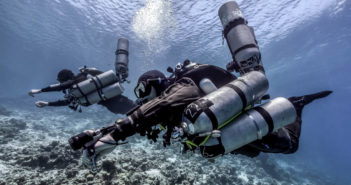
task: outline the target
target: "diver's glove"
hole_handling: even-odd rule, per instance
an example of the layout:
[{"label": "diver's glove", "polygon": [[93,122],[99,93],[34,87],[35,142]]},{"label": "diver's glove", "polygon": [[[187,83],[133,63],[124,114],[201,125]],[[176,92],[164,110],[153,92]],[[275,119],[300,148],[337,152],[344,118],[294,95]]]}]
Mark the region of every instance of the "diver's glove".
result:
[{"label": "diver's glove", "polygon": [[28,94],[33,97],[34,97],[34,94],[38,94],[42,92],[41,89],[33,89],[31,90],[30,90]]},{"label": "diver's glove", "polygon": [[88,146],[83,150],[82,161],[83,165],[91,170],[91,172],[95,173],[98,171],[97,168],[97,161],[101,159],[101,157],[106,155],[114,150],[118,144],[117,143],[112,137],[110,134],[108,134],[88,144]]},{"label": "diver's glove", "polygon": [[49,102],[42,101],[38,101],[34,104],[38,107],[41,108],[49,105]]}]

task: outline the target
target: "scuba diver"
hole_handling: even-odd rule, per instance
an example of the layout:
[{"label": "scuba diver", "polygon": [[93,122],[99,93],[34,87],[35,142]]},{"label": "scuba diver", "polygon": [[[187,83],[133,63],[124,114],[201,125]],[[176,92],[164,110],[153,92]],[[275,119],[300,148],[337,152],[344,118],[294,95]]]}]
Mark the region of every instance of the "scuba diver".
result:
[{"label": "scuba diver", "polygon": [[[101,99],[101,100],[97,102],[89,100],[89,96],[75,96],[80,93],[78,88],[85,88],[83,87],[79,87],[79,83],[89,80],[97,79],[102,80],[96,77],[105,73],[94,68],[87,68],[85,67],[80,69],[80,73],[76,75],[70,70],[64,69],[59,72],[57,76],[58,84],[54,84],[44,88],[40,89],[32,89],[29,93],[29,95],[34,97],[34,94],[38,94],[44,92],[63,91],[65,99],[52,102],[42,101],[37,101],[35,104],[36,106],[41,108],[47,106],[67,106],[72,109],[81,111],[81,108],[79,108],[79,105],[88,106],[92,104],[97,103],[104,106],[109,110],[114,113],[119,114],[125,114],[129,110],[135,106],[135,104],[133,101],[122,95],[118,95],[112,97],[105,100]],[[108,74],[111,79],[116,75],[112,71],[108,71]],[[94,77],[96,78],[88,78],[88,76]],[[117,92],[122,90],[117,89]],[[95,89],[96,92],[99,89]],[[92,84],[91,82],[87,85]],[[107,77],[107,75],[102,77]]]},{"label": "scuba diver", "polygon": [[79,69],[80,73],[76,75],[70,70],[64,69],[59,72],[57,76],[59,83],[40,89],[32,89],[29,93],[29,95],[34,97],[34,94],[45,92],[62,91],[65,95],[65,99],[52,102],[38,101],[34,104],[38,107],[53,106],[67,106],[76,111],[79,107],[79,113],[82,109],[78,106],[89,106],[96,103],[104,106],[113,113],[120,114],[124,114],[136,105],[133,101],[122,95],[124,90],[121,84],[125,81],[128,76],[128,51],[129,43],[127,39],[119,38],[117,45],[115,66],[116,70],[116,75],[112,70],[105,72],[100,71],[95,68],[88,68],[85,66]]},{"label": "scuba diver", "polygon": [[[207,85],[198,87],[196,81],[188,77],[182,77],[173,83],[168,80],[163,80],[165,75],[158,71],[154,70],[145,73],[139,80],[138,84],[135,89],[135,93],[138,98],[144,98],[147,100],[142,105],[126,114],[128,117],[100,130],[89,130],[71,138],[70,143],[73,149],[85,148],[83,155],[83,163],[87,166],[92,167],[93,161],[97,161],[104,155],[110,152],[117,146],[119,141],[123,141],[128,137],[138,133],[154,141],[159,137],[160,129],[154,129],[155,125],[160,124],[167,129],[163,136],[163,140],[164,146],[170,145],[170,138],[175,139],[178,137],[184,137],[188,139],[184,142],[183,151],[199,149],[204,158],[211,158],[228,153],[245,155],[251,157],[257,156],[260,152],[273,153],[281,153],[288,154],[296,152],[298,147],[302,121],[301,117],[304,106],[310,103],[314,100],[328,96],[332,91],[324,91],[313,94],[288,98],[287,101],[291,104],[295,120],[283,127],[270,132],[259,140],[253,141],[231,151],[226,149],[223,144],[228,138],[221,138],[222,142],[206,145],[200,145],[209,135],[219,141],[214,137],[224,137],[226,126],[223,131],[215,130],[208,135],[191,135],[184,129],[182,115],[186,118],[186,109],[191,103],[200,99],[205,93]],[[214,79],[222,74],[226,74],[226,71],[211,65],[203,65],[195,64],[202,68],[216,68],[219,70],[207,76]],[[193,75],[199,77],[205,74],[193,69],[188,72],[188,76]],[[235,141],[234,135],[228,140]],[[156,79],[161,79],[156,84]],[[207,142],[212,141],[208,138]]]},{"label": "scuba diver", "polygon": [[[279,97],[262,104],[262,102],[270,98],[266,93],[268,89],[268,83],[262,63],[261,56],[253,30],[247,23],[235,2],[227,2],[220,8],[219,15],[224,29],[223,33],[234,60],[227,65],[227,70],[212,65],[193,63],[188,60],[176,66],[175,70],[168,67],[167,71],[173,73],[167,79],[164,74],[155,70],[147,72],[140,77],[134,91],[136,96],[141,99],[143,103],[127,113],[127,117],[101,129],[95,130],[87,130],[68,139],[72,149],[77,150],[83,148],[83,164],[92,168],[92,171],[96,171],[96,161],[111,151],[128,137],[138,133],[156,142],[160,131],[154,127],[158,124],[167,129],[163,136],[164,146],[170,145],[171,138],[180,138],[184,145],[183,152],[199,150],[204,158],[211,158],[230,153],[235,154],[243,154],[254,158],[261,152],[290,154],[296,152],[298,148],[301,129],[303,107],[315,100],[327,96],[333,91],[324,91],[312,94],[287,98]],[[238,78],[230,72],[235,71],[241,74]]]}]

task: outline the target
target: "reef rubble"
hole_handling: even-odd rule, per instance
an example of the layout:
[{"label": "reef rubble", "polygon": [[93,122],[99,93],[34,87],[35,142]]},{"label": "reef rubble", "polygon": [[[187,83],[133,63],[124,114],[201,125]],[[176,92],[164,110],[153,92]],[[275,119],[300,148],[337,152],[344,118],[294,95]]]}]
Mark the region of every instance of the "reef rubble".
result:
[{"label": "reef rubble", "polygon": [[152,185],[181,184],[185,185],[190,184],[202,185],[209,184],[253,184],[258,185],[283,184],[332,184],[328,179],[315,178],[319,175],[301,169],[297,169],[292,166],[288,168],[279,164],[273,155],[263,154],[256,158],[250,158],[239,155],[226,155],[210,161],[203,158],[197,153],[181,154],[180,144],[176,143],[167,148],[163,148],[161,141],[153,143],[140,136],[131,137],[128,144],[119,146],[99,163],[99,172],[94,174],[82,166],[80,159],[81,151],[72,151],[67,142],[70,136],[83,130],[91,128],[98,128],[116,119],[116,115],[107,114],[102,111],[95,115],[91,114],[94,110],[89,110],[85,113],[71,112],[67,109],[27,109],[3,108],[6,106],[0,106],[0,185],[11,184],[36,184],[40,185],[49,184],[127,184],[148,184]]}]

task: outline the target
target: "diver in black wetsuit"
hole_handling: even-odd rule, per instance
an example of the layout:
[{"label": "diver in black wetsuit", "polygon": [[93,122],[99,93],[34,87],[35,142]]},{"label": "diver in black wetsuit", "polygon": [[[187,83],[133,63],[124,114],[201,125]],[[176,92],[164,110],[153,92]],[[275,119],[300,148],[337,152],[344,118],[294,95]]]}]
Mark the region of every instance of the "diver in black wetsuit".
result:
[{"label": "diver in black wetsuit", "polygon": [[[187,132],[180,138],[187,139],[184,143],[184,151],[200,148],[201,154],[207,158],[215,157],[226,153],[243,154],[252,157],[256,156],[261,152],[293,154],[298,148],[302,122],[301,118],[303,107],[314,100],[328,96],[333,91],[323,91],[318,93],[295,97],[285,98],[280,98],[276,105],[273,101],[251,108],[256,104],[260,104],[266,95],[258,93],[262,85],[249,86],[251,82],[258,82],[265,77],[259,49],[253,28],[248,25],[236,2],[231,1],[222,5],[219,11],[219,16],[223,26],[223,36],[226,40],[233,59],[227,66],[227,70],[209,65],[192,64],[185,61],[183,65],[176,66],[173,80],[163,79],[163,75],[158,75],[139,81],[134,93],[139,98],[145,98],[146,102],[128,113],[127,118],[117,121],[111,125],[98,130],[88,130],[70,138],[69,142],[74,151],[83,147],[83,163],[87,166],[96,167],[96,161],[106,154],[110,152],[122,141],[135,134],[146,135],[149,139],[156,140],[159,132],[154,125],[160,124],[167,129],[163,137],[165,146],[170,144],[170,138],[182,129]],[[241,111],[230,118],[225,118],[223,127],[219,127],[218,117],[225,112],[235,108],[222,106],[221,102],[229,102],[230,98],[226,97],[235,97],[234,104],[239,103]],[[186,117],[189,112],[191,118],[197,119],[197,113],[207,116],[200,125],[194,126],[185,122],[182,116]],[[216,96],[216,102],[206,101],[198,101],[207,94]],[[162,84],[164,80],[168,80],[166,89],[161,89],[154,84]],[[210,109],[213,104],[219,107],[218,116]],[[242,75],[240,79],[229,73],[235,70]],[[220,90],[224,85],[230,94]],[[206,125],[206,131],[202,133],[200,128]],[[186,107],[193,102],[197,106]],[[267,110],[273,106],[272,114]],[[239,83],[234,86],[231,81]],[[196,128],[200,132],[194,132]],[[251,103],[247,102],[249,97]],[[238,134],[240,138],[235,138]],[[206,137],[211,139],[202,139]],[[262,108],[267,105],[266,109]]]},{"label": "diver in black wetsuit", "polygon": [[[176,80],[168,80],[160,71],[150,71],[141,76],[135,89],[136,97],[145,99],[144,104],[129,112],[127,118],[112,125],[108,134],[96,141],[85,146],[86,150],[84,150],[83,159],[84,164],[91,165],[93,155],[96,161],[103,155],[113,150],[119,141],[123,140],[130,136],[135,134],[146,135],[148,139],[156,140],[160,131],[154,128],[155,125],[160,124],[167,129],[163,136],[164,142],[164,146],[169,145],[174,130],[181,127],[182,115],[186,106],[190,103],[201,98],[205,94],[200,84],[201,78],[208,78],[219,88],[237,77],[226,71],[215,66],[196,64],[189,70],[178,74]],[[329,95],[332,91],[323,91],[318,93],[296,97],[290,97],[289,101],[293,104],[297,114],[297,118],[295,122],[268,134],[260,140],[255,141],[231,152],[233,154],[242,154],[251,157],[257,156],[260,152],[277,153],[294,153],[298,148],[302,120],[301,119],[303,107],[316,99],[325,97]],[[204,157],[214,157],[224,154],[220,146],[206,147],[206,149],[199,147]],[[80,137],[84,135],[94,135],[95,131],[90,130],[82,133]],[[72,142],[76,137],[72,137],[70,146],[75,147]],[[184,144],[185,150],[190,149]],[[205,71],[211,71],[211,73],[205,73]]]},{"label": "diver in black wetsuit", "polygon": [[297,114],[297,117],[295,122],[284,127],[263,137],[262,140],[258,140],[253,142],[238,149],[232,152],[232,154],[240,154],[245,155],[249,157],[254,157],[258,156],[260,152],[269,153],[278,153],[289,154],[294,153],[298,150],[299,142],[299,138],[301,133],[302,119],[302,111],[305,106],[315,100],[326,97],[332,93],[332,91],[322,91],[317,93],[300,96],[294,96],[287,99],[293,104]]},{"label": "diver in black wetsuit", "polygon": [[[65,99],[52,102],[38,101],[34,104],[38,107],[53,106],[69,106],[72,110],[77,110],[78,105],[72,96],[68,96],[69,92],[72,90],[73,86],[79,83],[88,79],[88,75],[92,76],[96,76],[103,73],[95,68],[87,68],[85,67],[80,69],[80,73],[76,75],[70,70],[66,69],[61,70],[58,74],[57,79],[60,83],[52,85],[41,89],[32,89],[29,93],[29,95],[34,97],[34,95],[42,92],[46,92],[61,91],[65,94]],[[103,101],[98,102],[107,108],[112,112],[118,114],[123,114],[136,105],[133,101],[122,95],[120,95],[113,98]]]}]

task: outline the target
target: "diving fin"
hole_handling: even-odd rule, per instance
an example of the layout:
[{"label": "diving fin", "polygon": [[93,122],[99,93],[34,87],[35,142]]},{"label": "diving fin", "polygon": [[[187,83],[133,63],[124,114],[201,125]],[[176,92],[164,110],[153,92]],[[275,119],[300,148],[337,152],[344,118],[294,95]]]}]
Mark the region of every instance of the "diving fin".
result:
[{"label": "diving fin", "polygon": [[312,102],[313,100],[322,98],[326,97],[332,93],[334,91],[330,91],[329,90],[325,91],[322,91],[317,93],[311,94],[306,95],[297,97],[291,97],[290,96],[289,101],[292,102],[296,110],[298,115],[301,116],[301,113],[304,106]]}]

